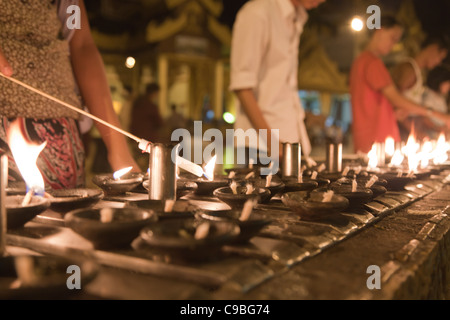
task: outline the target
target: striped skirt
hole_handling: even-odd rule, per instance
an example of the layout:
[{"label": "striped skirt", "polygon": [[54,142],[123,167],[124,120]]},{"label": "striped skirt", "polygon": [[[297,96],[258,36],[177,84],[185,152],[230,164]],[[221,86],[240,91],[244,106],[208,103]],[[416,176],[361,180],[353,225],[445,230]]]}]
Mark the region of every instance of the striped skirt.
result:
[{"label": "striped skirt", "polygon": [[[21,125],[27,140],[40,144],[47,141],[47,145],[38,157],[37,164],[44,178],[46,188],[58,189],[82,187],[85,183],[84,163],[85,159],[84,147],[81,138],[77,120],[69,118],[47,119],[41,120],[20,118]],[[13,183],[23,181],[22,177],[15,163],[7,142],[6,131],[9,126],[11,120],[4,117],[0,117],[0,154],[6,153],[9,158],[9,181]]]}]

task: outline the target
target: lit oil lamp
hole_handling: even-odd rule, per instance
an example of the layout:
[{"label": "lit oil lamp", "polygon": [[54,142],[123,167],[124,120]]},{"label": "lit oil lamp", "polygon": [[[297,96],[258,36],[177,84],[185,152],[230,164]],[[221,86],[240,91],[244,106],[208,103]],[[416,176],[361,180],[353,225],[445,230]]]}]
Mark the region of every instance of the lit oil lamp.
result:
[{"label": "lit oil lamp", "polygon": [[449,168],[449,165],[447,161],[449,157],[448,153],[450,150],[450,143],[446,141],[446,137],[445,137],[444,133],[440,133],[438,140],[433,144],[432,142],[431,144],[434,149],[430,153],[429,162],[428,167],[432,170],[434,174],[437,174],[443,170]]},{"label": "lit oil lamp", "polygon": [[46,143],[39,145],[33,144],[25,139],[21,129],[19,121],[13,121],[8,129],[7,134],[8,144],[17,165],[27,186],[27,192],[25,196],[22,195],[8,196],[6,198],[7,224],[8,228],[15,228],[20,227],[40,213],[47,209],[50,204],[48,199],[43,198],[45,187],[43,178],[36,164],[37,159],[40,153],[45,147]]},{"label": "lit oil lamp", "polygon": [[207,196],[211,196],[214,190],[223,187],[227,186],[229,182],[228,178],[226,176],[216,177],[214,173],[217,156],[212,157],[204,167],[204,172],[203,176],[193,181],[197,184],[197,189],[195,190],[195,194],[200,195]]},{"label": "lit oil lamp", "polygon": [[395,153],[395,140],[391,137],[387,137],[385,143],[385,161],[386,163],[390,163]]},{"label": "lit oil lamp", "polygon": [[[71,189],[51,190],[45,193],[45,187],[43,178],[36,164],[37,157],[47,143],[38,146],[25,140],[24,136],[21,131],[19,122],[12,122],[8,132],[8,143],[17,165],[25,181],[27,188],[27,193],[23,199],[21,208],[16,208],[14,205],[18,200],[9,202],[13,207],[7,208],[13,210],[18,214],[26,211],[29,217],[31,212],[36,212],[36,215],[43,211],[43,202],[49,201],[52,210],[62,213],[65,213],[70,210],[90,206],[103,198],[103,193],[101,190],[85,189]],[[44,194],[46,199],[43,201]],[[30,206],[35,208],[29,208]]]},{"label": "lit oil lamp", "polygon": [[92,181],[104,191],[108,195],[117,195],[124,194],[131,191],[143,182],[144,175],[141,173],[137,173],[129,172],[132,170],[132,166],[118,170],[112,174],[106,174],[98,175],[94,176]]}]

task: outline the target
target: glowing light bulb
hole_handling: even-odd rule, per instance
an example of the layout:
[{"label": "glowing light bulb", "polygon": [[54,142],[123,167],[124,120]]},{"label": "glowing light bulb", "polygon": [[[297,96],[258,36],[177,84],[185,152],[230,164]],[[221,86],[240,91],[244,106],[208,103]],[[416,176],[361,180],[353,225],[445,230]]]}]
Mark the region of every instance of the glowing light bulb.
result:
[{"label": "glowing light bulb", "polygon": [[135,58],[134,58],[130,56],[126,58],[125,66],[130,69],[134,67],[136,62]]},{"label": "glowing light bulb", "polygon": [[354,17],[351,22],[351,26],[353,30],[358,32],[362,30],[364,25],[363,21],[358,17]]}]

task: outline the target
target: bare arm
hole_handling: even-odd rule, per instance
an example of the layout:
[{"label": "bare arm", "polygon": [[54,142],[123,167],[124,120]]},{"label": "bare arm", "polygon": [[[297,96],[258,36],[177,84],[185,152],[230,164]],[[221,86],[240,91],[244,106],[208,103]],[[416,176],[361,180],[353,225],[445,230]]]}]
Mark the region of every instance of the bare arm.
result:
[{"label": "bare arm", "polygon": [[[92,38],[85,8],[83,1],[80,2],[81,12],[81,29],[76,31],[70,43],[71,60],[75,76],[82,95],[91,113],[96,116],[116,126],[120,127],[119,119],[113,108],[110,92],[106,77],[102,59]],[[96,125],[108,150],[108,160],[113,170],[115,171],[124,167],[133,166],[133,171],[140,171],[139,167],[132,157],[127,144],[125,137],[121,134],[97,122]]]},{"label": "bare arm", "polygon": [[430,110],[409,100],[399,93],[396,87],[392,84],[382,90],[383,93],[392,104],[397,108],[401,110],[410,114],[418,115],[428,117],[433,117],[441,120],[445,122],[448,128],[450,125],[450,116],[446,114],[435,111]]},{"label": "bare arm", "polygon": [[13,72],[12,68],[6,59],[0,47],[0,72],[7,76],[12,76]]}]

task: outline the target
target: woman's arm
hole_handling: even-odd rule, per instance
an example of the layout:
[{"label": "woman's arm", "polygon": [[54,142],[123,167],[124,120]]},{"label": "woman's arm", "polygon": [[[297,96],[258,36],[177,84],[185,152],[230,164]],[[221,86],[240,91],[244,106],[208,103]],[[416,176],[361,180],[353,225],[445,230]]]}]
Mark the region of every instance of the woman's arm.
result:
[{"label": "woman's arm", "polygon": [[[77,29],[70,43],[71,61],[75,76],[84,100],[89,109],[90,113],[116,126],[120,127],[119,119],[113,108],[111,95],[104,68],[103,62],[99,52],[92,38],[85,8],[83,1],[80,1],[81,15],[81,29]],[[113,170],[115,171],[124,167],[133,166],[133,171],[142,171],[132,157],[125,138],[123,135],[101,124],[95,123],[108,150],[108,160]]]},{"label": "woman's arm", "polygon": [[411,101],[406,98],[401,94],[399,92],[393,84],[391,84],[382,90],[383,93],[387,98],[395,107],[400,109],[405,112],[416,115],[428,117],[433,117],[437,119],[441,120],[446,123],[447,127],[450,127],[450,115],[434,111],[426,108]]},{"label": "woman's arm", "polygon": [[12,68],[6,59],[0,47],[0,72],[5,75],[9,77],[10,76],[12,76],[13,72]]}]

